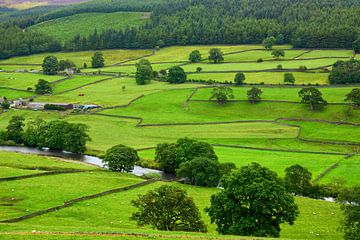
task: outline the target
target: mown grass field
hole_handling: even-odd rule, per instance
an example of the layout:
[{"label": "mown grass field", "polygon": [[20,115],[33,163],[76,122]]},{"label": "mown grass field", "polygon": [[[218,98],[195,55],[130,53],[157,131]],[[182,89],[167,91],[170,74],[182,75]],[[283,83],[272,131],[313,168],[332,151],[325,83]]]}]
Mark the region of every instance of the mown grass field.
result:
[{"label": "mown grass field", "polygon": [[115,12],[113,13],[85,13],[77,14],[70,16],[56,19],[44,22],[31,26],[28,30],[32,31],[36,31],[41,33],[45,33],[63,42],[68,41],[72,39],[78,34],[83,37],[87,37],[88,35],[93,33],[96,28],[99,33],[109,28],[120,30],[126,27],[135,27],[144,24],[148,19],[150,15],[148,13],[134,12]]},{"label": "mown grass field", "polygon": [[[98,104],[105,108],[84,113],[47,111],[11,110],[0,114],[0,130],[4,130],[12,116],[24,116],[27,122],[38,118],[48,121],[58,119],[89,125],[91,141],[87,143],[87,153],[100,155],[113,145],[122,144],[138,149],[155,147],[158,143],[175,142],[178,138],[190,137],[213,144],[220,161],[235,163],[238,167],[257,162],[277,172],[280,176],[284,176],[284,169],[294,164],[300,164],[311,170],[314,179],[335,163],[339,164],[318,181],[322,183],[330,183],[339,178],[343,178],[348,186],[360,184],[359,172],[360,130],[358,125],[340,124],[334,122],[360,123],[360,111],[344,104],[345,95],[355,86],[319,86],[324,97],[330,104],[321,111],[310,111],[309,107],[299,103],[298,91],[304,86],[275,86],[283,82],[283,72],[264,72],[246,73],[246,83],[276,84],[259,86],[263,91],[262,99],[266,101],[255,104],[248,104],[246,92],[252,86],[233,87],[235,101],[222,105],[209,101],[212,87],[197,83],[188,83],[177,85],[156,81],[142,86],[136,85],[133,76],[137,60],[131,60],[151,53],[151,50],[108,50],[103,52],[106,59],[106,67],[99,70],[88,68],[82,72],[97,72],[97,74],[76,75],[58,82],[63,76],[52,77],[48,80],[54,82],[54,95],[36,97],[34,101],[45,102],[78,103]],[[78,203],[72,207],[14,224],[0,224],[0,232],[25,232],[24,235],[0,235],[0,239],[54,239],[47,235],[26,235],[33,230],[63,232],[122,232],[126,236],[81,236],[80,239],[135,239],[132,232],[148,234],[140,237],[156,239],[159,233],[162,239],[178,237],[216,237],[216,226],[210,223],[209,218],[203,210],[209,203],[210,195],[220,190],[213,188],[202,188],[174,183],[157,182],[147,186]],[[0,152],[0,178],[63,169],[81,169],[87,172],[57,175],[4,182],[0,191],[0,219],[19,216],[33,211],[61,204],[68,199],[140,182],[144,180],[131,175],[111,173],[94,167],[48,157]],[[349,50],[286,50],[285,58],[280,61],[255,62],[260,55],[264,60],[271,59],[268,51],[250,49],[262,49],[257,45],[240,45],[236,46],[219,46],[225,54],[225,63],[211,65],[205,61],[195,64],[187,64],[188,53],[198,48],[206,59],[207,50],[215,46],[195,46],[162,48],[148,58],[153,64],[153,69],[157,71],[181,64],[188,71],[195,71],[197,65],[214,72],[190,74],[188,78],[207,80],[232,81],[236,71],[272,68],[280,63],[285,67],[297,68],[301,65],[317,67],[333,63],[340,58],[347,59],[351,54]],[[169,184],[182,187],[193,197],[204,219],[209,226],[209,233],[205,235],[193,233],[166,233],[139,226],[129,218],[135,209],[129,204],[136,196],[163,184]],[[296,198],[301,213],[294,226],[283,225],[281,237],[289,239],[340,239],[343,235],[337,230],[342,217],[338,204],[303,198]],[[46,78],[41,74],[2,72],[10,77],[17,76],[16,81],[5,78],[3,87],[11,87],[23,90],[37,82],[38,78]],[[294,72],[297,84],[328,84],[327,73]],[[60,59],[71,59],[81,67],[85,61],[89,64],[93,51],[73,53],[57,53]],[[12,64],[42,64],[43,54],[0,61]],[[0,95],[12,99],[32,96],[34,92],[18,91],[0,88]],[[142,150],[140,164],[155,167],[153,150]],[[12,197],[19,200],[13,206],[2,206],[8,202]],[[78,236],[52,236],[56,239],[73,239]],[[127,60],[126,65],[111,66]],[[276,46],[285,50],[292,46]],[[252,61],[244,64],[238,61]],[[104,72],[115,74],[105,76]],[[304,58],[324,58],[308,60]],[[272,102],[268,100],[281,101],[288,102]],[[232,73],[220,73],[224,70]],[[348,159],[345,155],[354,155]],[[286,60],[295,58],[299,60]]]}]

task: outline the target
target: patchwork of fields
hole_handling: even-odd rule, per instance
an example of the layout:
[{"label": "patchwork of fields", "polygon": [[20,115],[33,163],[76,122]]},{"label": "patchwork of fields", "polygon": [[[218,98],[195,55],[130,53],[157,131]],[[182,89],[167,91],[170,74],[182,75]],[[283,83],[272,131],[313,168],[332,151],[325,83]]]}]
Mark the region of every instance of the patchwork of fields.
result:
[{"label": "patchwork of fields", "polygon": [[[355,86],[328,86],[328,72],[335,61],[349,59],[353,54],[347,50],[294,50],[289,46],[276,46],[285,50],[285,57],[279,61],[273,60],[269,52],[256,45],[240,45],[236,46],[218,46],[224,53],[224,63],[212,64],[206,61],[207,51],[214,46],[192,46],[164,48],[154,52],[149,50],[103,50],[106,66],[101,69],[81,69],[82,73],[68,77],[60,75],[46,76],[41,73],[19,72],[18,70],[41,69],[41,63],[46,54],[12,58],[0,61],[0,95],[12,99],[33,97],[36,102],[97,104],[103,108],[90,112],[11,110],[0,114],[0,130],[4,130],[12,116],[22,115],[28,121],[40,118],[47,121],[59,119],[88,125],[92,141],[87,144],[89,154],[100,155],[113,145],[124,144],[138,149],[142,159],[140,163],[146,166],[156,167],[154,147],[159,143],[173,142],[182,137],[191,137],[213,144],[220,162],[233,162],[239,167],[256,161],[283,176],[286,168],[297,163],[308,168],[319,183],[330,183],[337,179],[343,179],[348,187],[360,183],[358,175],[360,168],[360,110],[354,109],[344,101],[345,97]],[[115,188],[130,186],[145,180],[126,174],[116,174],[94,167],[71,162],[63,162],[58,159],[4,152],[0,152],[0,178],[68,169],[85,171],[0,182],[5,187],[0,189],[0,221],[59,205],[65,201]],[[84,201],[63,209],[16,223],[0,223],[0,231],[14,231],[27,233],[33,230],[55,232],[59,231],[98,232],[144,233],[144,239],[160,233],[165,240],[167,234],[144,227],[139,227],[129,218],[134,210],[129,204],[137,195],[164,184],[176,185],[185,189],[194,199],[210,231],[207,237],[216,235],[216,226],[212,224],[203,210],[209,203],[210,196],[218,190],[214,188],[202,188],[172,183],[156,182],[138,188]],[[209,100],[213,86],[190,82],[178,85],[157,81],[141,86],[137,85],[134,78],[135,64],[141,58],[149,59],[156,71],[180,65],[188,72],[188,79],[227,81],[232,82],[237,71],[245,71],[246,83],[257,85],[263,91],[262,102],[255,104],[248,103],[246,93],[250,86],[232,86],[235,98],[223,106]],[[300,216],[294,226],[282,225],[281,237],[292,239],[340,239],[342,234],[337,230],[342,217],[339,204],[303,198],[296,198],[300,211]],[[330,104],[322,111],[310,111],[308,106],[301,104],[298,94],[303,84],[318,84],[323,96]],[[85,62],[89,67],[93,51],[84,52],[56,53],[58,59],[70,59],[82,68]],[[51,81],[54,91],[52,95],[36,96],[33,89],[39,78]],[[188,54],[196,48],[204,55],[201,63],[188,63]],[[293,72],[296,79],[295,86],[282,85],[284,72]],[[188,235],[200,237],[205,235],[188,233],[174,233],[181,238]],[[32,235],[27,239],[46,239],[46,236]],[[132,239],[131,236],[111,236],[115,239]],[[299,66],[306,66],[308,70],[299,72]],[[9,239],[22,239],[18,236],[8,235]],[[71,239],[71,236],[59,236],[59,239]],[[198,66],[203,70],[194,74]],[[258,62],[257,58],[262,58],[265,62]],[[280,63],[284,69],[276,69]]]}]

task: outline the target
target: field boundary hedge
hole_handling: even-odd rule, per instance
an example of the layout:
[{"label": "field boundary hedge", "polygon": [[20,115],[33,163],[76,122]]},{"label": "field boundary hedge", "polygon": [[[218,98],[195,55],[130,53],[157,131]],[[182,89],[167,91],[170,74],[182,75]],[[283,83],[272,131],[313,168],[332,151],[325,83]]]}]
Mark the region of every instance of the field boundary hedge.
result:
[{"label": "field boundary hedge", "polygon": [[130,190],[143,186],[156,182],[156,180],[151,179],[145,181],[128,186],[124,187],[117,188],[105,191],[95,194],[85,196],[69,200],[64,202],[63,205],[60,205],[42,210],[38,211],[19,217],[0,221],[2,223],[13,223],[22,221],[28,219],[32,218],[49,213],[57,211],[64,208],[70,207],[79,202],[80,202],[112,194]]},{"label": "field boundary hedge", "polygon": [[52,171],[40,173],[26,175],[16,176],[10,177],[0,178],[0,182],[17,180],[21,180],[23,179],[39,177],[44,176],[55,175],[64,174],[75,173],[88,172],[88,170],[61,170],[57,171]]}]

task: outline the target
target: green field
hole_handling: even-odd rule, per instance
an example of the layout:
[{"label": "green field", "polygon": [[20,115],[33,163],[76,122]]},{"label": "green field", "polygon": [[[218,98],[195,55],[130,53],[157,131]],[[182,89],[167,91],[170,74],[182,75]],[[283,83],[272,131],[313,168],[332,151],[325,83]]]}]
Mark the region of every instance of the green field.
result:
[{"label": "green field", "polygon": [[[5,232],[14,231],[14,239],[19,239],[16,235],[16,231],[22,232],[31,230],[44,231],[93,232],[97,231],[106,232],[120,232],[129,234],[133,232],[148,234],[164,234],[164,236],[171,234],[182,236],[216,236],[216,226],[211,223],[204,209],[209,203],[210,196],[219,190],[212,188],[204,188],[174,183],[157,182],[146,186],[124,192],[109,195],[77,203],[73,206],[17,223],[9,224],[0,224],[0,229]],[[13,203],[9,206],[0,206],[5,211],[1,211],[0,219],[4,219],[18,216],[59,204],[74,197],[81,196],[108,189],[134,184],[143,180],[129,175],[97,170],[97,171],[60,175],[55,175],[5,182],[0,192],[0,203]],[[194,200],[201,213],[202,217],[208,226],[209,233],[205,235],[193,233],[169,233],[153,230],[147,226],[138,227],[135,222],[129,219],[131,215],[135,210],[129,203],[139,195],[165,184],[171,184],[185,189]],[[303,198],[295,198],[300,210],[300,216],[293,227],[283,223],[281,237],[296,239],[304,237],[304,231],[307,239],[337,239],[342,235],[335,229],[342,217],[338,204]],[[0,158],[0,164],[4,164],[3,156],[11,157],[16,160],[26,156],[27,165],[31,164],[35,167],[40,164],[47,166],[53,166],[52,159],[12,153],[7,153]],[[63,165],[82,167],[84,165],[64,162]],[[27,236],[27,239],[41,239],[41,236]],[[54,187],[61,181],[61,188]]]},{"label": "green field", "polygon": [[[245,73],[247,84],[258,83],[263,92],[262,96],[263,102],[252,104],[247,102],[247,92],[251,86],[232,87],[235,96],[234,101],[221,105],[209,100],[213,86],[197,83],[171,84],[154,80],[149,84],[138,86],[134,77],[136,58],[149,54],[151,50],[103,50],[107,65],[99,71],[91,68],[81,70],[90,74],[76,74],[66,79],[59,75],[48,77],[41,74],[6,72],[0,72],[1,82],[0,95],[12,99],[34,95],[35,93],[8,89],[12,88],[24,90],[35,85],[39,77],[53,82],[54,94],[35,97],[35,102],[82,103],[101,105],[103,109],[81,112],[34,111],[21,109],[11,110],[0,114],[0,131],[4,130],[12,116],[24,116],[27,122],[39,118],[48,121],[59,119],[75,123],[83,123],[89,126],[89,134],[92,140],[87,145],[87,154],[101,155],[112,146],[122,144],[138,149],[141,159],[138,164],[153,167],[158,167],[154,160],[155,150],[140,150],[144,148],[154,148],[158,143],[173,142],[182,137],[190,137],[213,144],[220,162],[233,162],[239,167],[256,161],[283,176],[286,168],[294,164],[300,164],[311,170],[314,179],[336,163],[336,167],[319,179],[319,183],[331,183],[336,179],[343,178],[348,186],[360,184],[358,173],[360,169],[360,127],[360,110],[344,104],[345,97],[355,86],[328,86],[328,73],[314,72],[294,72],[297,86],[282,86],[283,72],[261,72]],[[0,224],[0,232],[11,232],[4,237],[0,234],[0,239],[53,239],[48,235],[28,235],[31,231],[70,232],[119,232],[121,236],[78,236],[72,235],[52,236],[56,239],[136,239],[132,233],[143,233],[142,239],[157,239],[161,234],[161,239],[213,237],[224,238],[216,234],[216,226],[212,224],[204,211],[212,194],[220,190],[213,188],[202,188],[171,182],[157,182],[139,188],[78,203],[71,207],[13,224]],[[1,182],[0,197],[0,220],[19,216],[61,204],[69,199],[96,193],[114,188],[128,186],[145,180],[128,174],[114,173],[95,167],[61,159],[16,153],[0,152],[0,178],[68,169],[79,169],[85,172],[54,175]],[[284,68],[297,68],[301,65],[316,67],[332,64],[340,57],[347,58],[351,53],[347,50],[289,50],[292,46],[276,46],[287,50],[285,59],[278,61],[255,62],[258,57],[270,60],[269,51],[252,49],[263,49],[258,45],[219,46],[225,54],[225,63],[211,65],[205,61],[194,64],[187,63],[188,53],[199,48],[205,59],[209,49],[215,46],[183,46],[162,48],[148,58],[156,71],[183,64],[186,71],[193,71],[200,65],[205,72],[188,75],[188,79],[227,81],[232,81],[236,72],[242,70],[261,70],[274,67],[281,63]],[[194,199],[209,229],[208,234],[160,232],[147,227],[139,227],[129,218],[135,209],[129,203],[139,195],[164,184],[175,185],[185,189]],[[281,237],[288,239],[312,239],[337,240],[343,236],[338,230],[342,217],[339,204],[297,197],[300,210],[300,215],[294,226],[283,225]],[[309,107],[300,103],[298,93],[304,84],[322,84],[319,89],[330,104],[321,111],[310,111]],[[58,58],[74,60],[81,68],[84,62],[89,62],[94,51],[89,52],[57,53]],[[0,61],[15,64],[39,64],[47,53]],[[117,63],[130,60],[123,65]],[[301,58],[322,58],[309,60]],[[244,63],[238,61],[254,61]]]},{"label": "green field", "polygon": [[[73,61],[76,65],[78,67],[82,68],[85,62],[89,68],[91,65],[91,57],[94,55],[95,51],[83,51],[81,52],[67,52],[47,53],[32,55],[28,56],[16,57],[4,60],[0,60],[0,67],[2,63],[3,64],[42,64],[44,57],[51,55],[56,56],[60,60],[64,60],[68,59]],[[128,60],[140,57],[151,53],[151,50],[124,50],[118,49],[120,50],[105,50],[101,51],[103,54],[105,61],[105,65],[111,65],[122,62]],[[20,69],[22,68],[20,65]]]},{"label": "green field", "polygon": [[[284,84],[284,72],[259,72],[257,73],[244,73],[246,78],[244,82],[250,84],[252,83],[257,84]],[[328,73],[314,73],[296,72],[291,73],[294,75],[296,84],[317,84],[324,85],[328,84]],[[196,80],[213,80],[221,82],[233,82],[235,77],[236,73],[196,73],[194,74],[189,74],[187,79]]]},{"label": "green field", "polygon": [[40,74],[28,73],[14,73],[0,72],[0,87],[5,87],[14,88],[22,90],[27,90],[27,88],[31,88],[34,89],[39,79],[43,79],[47,81],[52,82],[65,78],[64,76],[52,76]]},{"label": "green field", "polygon": [[87,37],[88,35],[93,33],[96,28],[99,33],[109,28],[120,30],[126,27],[135,27],[144,24],[150,16],[148,13],[134,12],[116,12],[114,13],[87,13],[77,14],[70,16],[56,19],[44,22],[32,26],[27,30],[35,31],[49,35],[54,37],[54,38],[63,42],[73,39],[75,35],[79,34],[83,37]]}]

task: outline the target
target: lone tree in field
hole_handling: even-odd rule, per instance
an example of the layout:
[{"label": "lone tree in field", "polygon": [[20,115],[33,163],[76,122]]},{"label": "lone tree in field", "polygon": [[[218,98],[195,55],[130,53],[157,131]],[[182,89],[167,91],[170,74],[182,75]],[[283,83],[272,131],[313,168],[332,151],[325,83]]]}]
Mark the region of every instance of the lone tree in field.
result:
[{"label": "lone tree in field", "polygon": [[218,48],[212,48],[211,50],[210,48],[209,54],[209,58],[208,56],[209,61],[215,63],[219,63],[223,61],[224,59],[222,51]]},{"label": "lone tree in field", "polygon": [[344,214],[344,219],[342,223],[342,229],[344,233],[344,240],[359,240],[360,226],[360,186],[356,186],[354,187],[345,189],[339,195],[338,199],[341,203],[341,208]]},{"label": "lone tree in field", "polygon": [[230,87],[224,86],[221,86],[213,88],[212,94],[211,95],[210,100],[215,99],[216,99],[217,102],[222,105],[226,103],[228,99],[232,99],[234,98],[233,91]]},{"label": "lone tree in field", "polygon": [[42,79],[39,79],[37,84],[35,86],[35,93],[38,94],[42,95],[47,94],[51,94],[53,90],[52,91],[52,87],[50,83],[50,82],[47,81]]},{"label": "lone tree in field", "polygon": [[309,105],[310,106],[310,110],[319,110],[323,108],[323,107],[327,105],[327,101],[323,99],[322,94],[317,88],[311,87],[307,87],[309,88],[304,88],[299,91],[299,96],[301,99],[301,103],[304,103]]},{"label": "lone tree in field", "polygon": [[292,86],[295,82],[295,78],[293,74],[291,73],[284,73],[284,83],[287,84],[292,84]]},{"label": "lone tree in field", "polygon": [[270,50],[268,49],[272,49],[273,46],[276,42],[276,38],[272,36],[270,37],[268,37],[264,39],[262,43],[265,48],[265,49]]},{"label": "lone tree in field", "polygon": [[44,74],[49,75],[56,75],[59,69],[59,65],[58,60],[55,56],[48,56],[44,58],[42,66],[43,72]]},{"label": "lone tree in field", "polygon": [[212,146],[205,142],[201,142],[193,139],[185,138],[181,138],[175,143],[171,144],[167,143],[163,144],[159,144],[156,148],[155,155],[155,161],[158,162],[162,170],[174,173],[179,167],[181,163],[186,162],[198,157],[205,157],[216,162],[218,159]]},{"label": "lone tree in field", "polygon": [[137,85],[143,85],[149,82],[150,82],[153,77],[154,73],[150,62],[148,61],[150,60],[142,59],[136,65],[137,70],[135,76]]},{"label": "lone tree in field", "polygon": [[218,185],[221,176],[220,173],[220,165],[217,160],[209,159],[205,157],[198,157],[186,162],[182,163],[179,168],[176,172],[177,177],[184,177],[189,180],[191,184],[199,186],[203,186],[214,187]]},{"label": "lone tree in field", "polygon": [[257,103],[261,101],[262,90],[256,87],[252,87],[251,89],[247,91],[248,101],[252,104],[253,104]]},{"label": "lone tree in field", "polygon": [[102,53],[100,52],[95,52],[92,58],[92,62],[91,63],[93,68],[100,68],[104,67],[105,60]]},{"label": "lone tree in field", "polygon": [[355,88],[351,90],[351,92],[346,95],[346,97],[345,101],[347,101],[351,103],[355,108],[360,108],[360,88]]},{"label": "lone tree in field", "polygon": [[223,190],[211,196],[211,206],[206,209],[210,217],[212,223],[216,223],[217,227],[217,231],[221,234],[229,234],[247,236],[272,237],[279,237],[281,229],[280,225],[286,222],[292,225],[298,215],[298,208],[294,201],[294,197],[286,191],[282,181],[276,173],[256,163],[252,163],[251,165],[245,166],[236,171],[233,171],[221,180]]},{"label": "lone tree in field", "polygon": [[284,50],[280,49],[277,49],[273,50],[271,54],[272,54],[273,57],[277,60],[281,59],[280,58],[280,57],[284,57],[285,55],[285,54]]},{"label": "lone tree in field", "polygon": [[202,57],[200,51],[196,50],[195,50],[191,52],[189,56],[189,61],[193,63],[198,62],[200,62]]},{"label": "lone tree in field", "polygon": [[139,160],[139,157],[135,149],[122,145],[117,145],[107,150],[104,158],[103,161],[108,168],[109,166],[109,170],[123,172],[121,171],[127,172],[131,172],[134,168],[135,162]]},{"label": "lone tree in field", "polygon": [[177,66],[173,66],[175,67],[171,67],[169,70],[167,78],[169,83],[179,84],[182,83],[186,82],[187,77],[185,72],[182,67]]},{"label": "lone tree in field", "polygon": [[296,164],[287,168],[286,167],[284,181],[285,182],[285,186],[288,191],[297,195],[306,196],[310,193],[310,190],[312,186],[311,180],[312,178],[312,174],[308,169],[303,167],[298,164]]},{"label": "lone tree in field", "polygon": [[234,81],[236,85],[243,85],[245,80],[245,74],[241,72],[238,72],[235,76]]},{"label": "lone tree in field", "polygon": [[20,116],[13,116],[9,122],[6,133],[7,139],[7,140],[11,140],[18,144],[21,144],[22,142],[22,136],[24,129],[25,124],[24,121],[25,121],[24,117]]},{"label": "lone tree in field", "polygon": [[157,230],[170,231],[183,231],[206,232],[207,230],[206,226],[202,220],[199,211],[191,197],[188,197],[186,191],[176,187],[164,185],[143,195],[139,195],[138,199],[131,201],[132,205],[138,209],[137,212],[132,215],[131,219],[137,221],[138,225],[142,226],[145,225],[149,225]]}]

